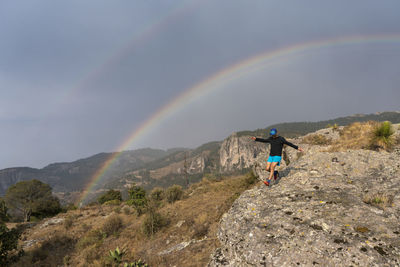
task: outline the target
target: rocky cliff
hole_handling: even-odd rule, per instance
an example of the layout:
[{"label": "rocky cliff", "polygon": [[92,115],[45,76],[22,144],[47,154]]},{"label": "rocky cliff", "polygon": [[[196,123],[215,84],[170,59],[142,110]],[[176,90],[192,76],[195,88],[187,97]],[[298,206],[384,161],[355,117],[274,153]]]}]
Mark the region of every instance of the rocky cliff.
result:
[{"label": "rocky cliff", "polygon": [[[265,143],[257,142],[250,139],[250,136],[238,136],[237,133],[234,133],[224,140],[219,151],[220,168],[221,172],[231,172],[243,169],[254,169],[257,174],[264,178],[267,174],[264,170],[265,165],[269,152],[270,145]],[[289,147],[285,147],[283,153],[283,160],[280,169],[285,168],[289,162],[297,157],[297,151]],[[299,141],[299,139],[289,139],[287,140],[292,141],[295,143]]]},{"label": "rocky cliff", "polygon": [[[389,153],[366,150],[350,150],[339,152],[326,152],[328,147],[304,145],[307,152],[303,155],[298,155],[296,151],[288,149],[290,164],[282,167],[280,179],[270,187],[266,187],[262,184],[251,190],[247,191],[236,200],[229,212],[222,217],[218,234],[221,245],[212,256],[209,266],[400,266],[400,147]],[[251,149],[242,156],[240,143],[248,141],[233,137],[225,143],[226,158],[220,162],[227,168],[238,165],[251,166],[251,162],[257,162],[257,157],[251,160]],[[340,137],[330,130],[321,130],[319,134],[325,134],[334,139]],[[257,173],[264,175],[261,169]],[[235,157],[228,159],[229,155]]]}]

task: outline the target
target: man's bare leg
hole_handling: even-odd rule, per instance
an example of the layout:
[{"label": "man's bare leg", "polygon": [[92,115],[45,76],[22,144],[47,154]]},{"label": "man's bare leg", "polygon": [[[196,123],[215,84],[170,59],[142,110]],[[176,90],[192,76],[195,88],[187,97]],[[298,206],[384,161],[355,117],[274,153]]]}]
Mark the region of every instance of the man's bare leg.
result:
[{"label": "man's bare leg", "polygon": [[272,162],[271,166],[270,167],[270,174],[268,180],[272,180],[274,173],[274,171],[278,163],[279,162]]}]

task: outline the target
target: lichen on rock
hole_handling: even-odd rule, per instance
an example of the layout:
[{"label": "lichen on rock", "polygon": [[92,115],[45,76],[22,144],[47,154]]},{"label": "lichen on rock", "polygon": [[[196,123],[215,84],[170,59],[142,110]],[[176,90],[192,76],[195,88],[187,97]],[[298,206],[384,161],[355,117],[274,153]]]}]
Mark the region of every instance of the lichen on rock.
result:
[{"label": "lichen on rock", "polygon": [[[307,146],[305,155],[298,157],[295,150],[287,149],[291,163],[281,169],[281,179],[271,187],[260,185],[243,193],[234,203],[231,209],[222,217],[218,234],[221,245],[212,255],[209,266],[385,266],[400,266],[400,152],[399,147],[391,152],[364,150],[350,150],[343,152],[328,152],[321,146]],[[383,205],[373,205],[382,201],[373,198],[369,202],[365,200],[368,195],[384,194],[390,201]],[[253,161],[253,166],[257,161],[257,156]]]}]

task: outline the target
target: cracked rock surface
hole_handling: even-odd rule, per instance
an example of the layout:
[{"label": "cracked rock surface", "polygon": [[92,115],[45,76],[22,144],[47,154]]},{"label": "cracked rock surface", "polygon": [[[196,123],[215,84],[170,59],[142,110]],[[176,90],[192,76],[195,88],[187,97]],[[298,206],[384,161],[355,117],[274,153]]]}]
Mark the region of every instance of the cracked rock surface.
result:
[{"label": "cracked rock surface", "polygon": [[281,178],[270,187],[260,185],[242,194],[234,203],[231,209],[221,219],[218,237],[222,245],[212,256],[208,266],[400,266],[400,149],[395,149],[392,153],[363,150],[351,150],[344,152],[325,152],[320,146],[308,147],[306,154],[297,159],[295,153],[291,152],[293,161],[281,171]]}]

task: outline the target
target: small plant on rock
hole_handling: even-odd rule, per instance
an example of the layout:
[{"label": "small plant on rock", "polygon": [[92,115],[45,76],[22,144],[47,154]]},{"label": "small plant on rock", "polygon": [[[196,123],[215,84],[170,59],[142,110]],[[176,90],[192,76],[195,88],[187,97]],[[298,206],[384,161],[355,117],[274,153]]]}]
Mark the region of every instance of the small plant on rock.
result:
[{"label": "small plant on rock", "polygon": [[387,121],[385,121],[374,128],[370,144],[371,148],[376,149],[382,148],[386,150],[390,150],[393,146],[395,142],[394,135],[393,137],[394,131],[391,122]]},{"label": "small plant on rock", "polygon": [[311,134],[309,135],[308,135],[303,138],[303,142],[307,144],[316,145],[330,145],[332,142],[332,140],[328,138],[321,134]]},{"label": "small plant on rock", "polygon": [[368,194],[364,196],[363,201],[364,203],[372,205],[383,209],[390,206],[393,202],[394,197],[391,195],[384,193],[371,193],[373,194]]}]

